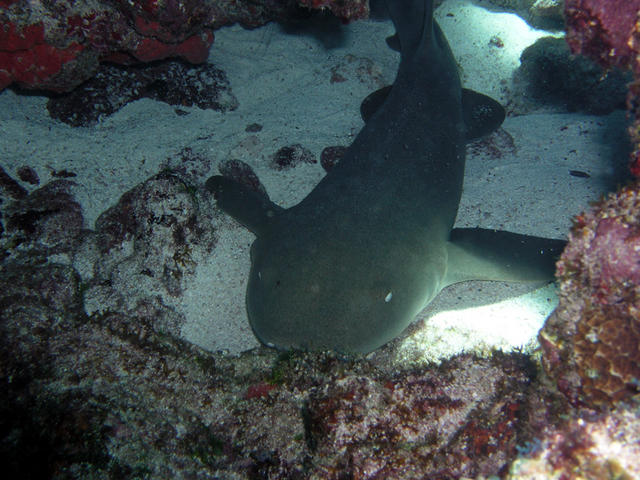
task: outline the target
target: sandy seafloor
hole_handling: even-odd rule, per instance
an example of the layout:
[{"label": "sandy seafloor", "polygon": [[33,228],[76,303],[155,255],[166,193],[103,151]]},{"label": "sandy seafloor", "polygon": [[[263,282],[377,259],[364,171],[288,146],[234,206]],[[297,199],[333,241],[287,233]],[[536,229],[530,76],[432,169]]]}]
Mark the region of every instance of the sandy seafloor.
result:
[{"label": "sandy seafloor", "polygon": [[[219,173],[215,164],[234,157],[251,164],[275,202],[287,208],[302,199],[325,174],[320,164],[304,164],[282,172],[269,167],[269,156],[282,146],[300,142],[318,158],[324,146],[349,144],[363,125],[359,112],[360,101],[373,90],[392,82],[399,58],[384,42],[394,32],[390,21],[368,20],[344,26],[334,23],[307,29],[271,24],[251,31],[235,26],[217,31],[209,61],[226,72],[240,107],[228,113],[189,108],[187,116],[178,116],[173,106],[149,100],[136,101],[91,128],[74,128],[49,118],[44,97],[22,96],[9,89],[0,94],[0,163],[11,176],[24,164],[35,168],[43,185],[52,179],[50,171],[66,169],[77,173],[75,195],[83,207],[88,229],[105,209],[115,204],[123,193],[160,171],[163,161],[188,146],[212,161],[211,174]],[[522,49],[549,32],[532,30],[516,15],[490,12],[463,0],[447,0],[436,13],[460,65],[464,85],[507,103],[510,115],[492,142],[500,148],[501,156],[488,154],[487,148],[469,148],[463,196],[457,222],[458,226],[478,226],[560,238],[565,237],[573,217],[603,193],[614,189],[625,167],[624,142],[624,111],[600,117],[562,112],[562,108],[520,108],[511,95],[511,79]],[[492,282],[468,282],[445,289],[420,317],[400,349],[407,348],[408,355],[436,359],[464,349],[484,349],[490,346],[533,346],[536,332],[557,302],[553,284],[542,288]],[[195,275],[185,279],[185,294],[175,307],[186,316],[182,337],[207,349],[236,353],[258,345],[249,327],[244,308],[244,291],[248,274],[251,234],[230,220],[218,227],[219,241],[212,257],[197,266]],[[264,128],[258,133],[245,132],[246,125],[259,122]],[[587,172],[590,178],[570,176],[570,169]],[[498,35],[505,47],[492,46],[491,37]],[[330,82],[337,70],[347,81]]]}]

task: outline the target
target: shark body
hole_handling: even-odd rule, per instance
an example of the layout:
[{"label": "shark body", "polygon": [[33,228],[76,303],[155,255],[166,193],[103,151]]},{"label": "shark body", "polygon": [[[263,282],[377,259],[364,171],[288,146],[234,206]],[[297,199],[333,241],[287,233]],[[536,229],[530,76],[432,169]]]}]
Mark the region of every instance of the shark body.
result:
[{"label": "shark body", "polygon": [[347,354],[368,353],[399,335],[423,308],[447,285],[473,279],[540,282],[553,279],[554,261],[566,242],[499,231],[479,229],[453,229],[462,191],[466,141],[498,127],[505,115],[484,115],[497,104],[485,96],[461,88],[458,69],[445,36],[433,18],[433,0],[389,0],[388,9],[396,29],[401,56],[398,74],[392,87],[380,95],[367,123],[340,161],[299,204],[284,210],[266,197],[230,179],[216,175],[207,181],[207,188],[215,194],[219,206],[258,236],[251,248],[251,269],[247,289],[246,304],[250,324],[258,340],[281,349],[334,350]]}]

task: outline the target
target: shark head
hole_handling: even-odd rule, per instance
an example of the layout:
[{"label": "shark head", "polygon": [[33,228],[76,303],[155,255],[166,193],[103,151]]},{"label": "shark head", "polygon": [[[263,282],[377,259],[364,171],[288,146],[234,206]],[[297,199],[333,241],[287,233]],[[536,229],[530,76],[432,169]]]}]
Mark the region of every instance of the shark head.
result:
[{"label": "shark head", "polygon": [[407,323],[393,320],[400,318],[413,318],[423,303],[416,300],[415,286],[425,284],[415,281],[415,276],[425,276],[420,263],[415,263],[416,271],[400,271],[396,268],[398,252],[389,252],[385,255],[378,255],[372,247],[370,261],[362,261],[362,251],[353,251],[353,242],[346,242],[339,238],[322,237],[300,241],[299,235],[288,242],[285,236],[271,237],[267,235],[256,239],[251,249],[251,269],[247,288],[246,303],[249,320],[255,334],[264,344],[283,349],[295,348],[309,350],[331,349],[344,353],[367,353],[399,334]]}]

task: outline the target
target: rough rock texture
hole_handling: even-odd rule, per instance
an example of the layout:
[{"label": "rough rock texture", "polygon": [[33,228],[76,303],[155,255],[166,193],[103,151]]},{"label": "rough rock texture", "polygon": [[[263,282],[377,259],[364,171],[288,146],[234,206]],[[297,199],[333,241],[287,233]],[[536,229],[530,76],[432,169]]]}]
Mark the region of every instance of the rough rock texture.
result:
[{"label": "rough rock texture", "polygon": [[583,54],[593,59],[605,67],[614,67],[631,68],[634,74],[635,80],[630,86],[627,100],[629,111],[635,120],[629,130],[634,149],[631,155],[631,173],[640,177],[640,103],[638,99],[640,95],[640,22],[637,22],[637,15],[640,10],[640,0],[566,0],[565,11],[567,30],[567,41],[573,53]]},{"label": "rough rock texture", "polygon": [[640,8],[640,0],[565,0],[565,11],[567,30],[567,41],[573,52],[583,54],[597,61],[604,66],[616,66],[627,67],[633,65],[637,47],[636,14]]},{"label": "rough rock texture", "polygon": [[559,106],[569,111],[581,111],[592,114],[606,114],[616,109],[624,109],[627,92],[627,85],[632,79],[631,72],[623,72],[617,68],[606,71],[591,60],[583,56],[573,56],[563,38],[544,37],[525,49],[521,56],[521,65],[516,73],[516,81],[523,84],[523,98],[531,98],[536,101]]},{"label": "rough rock texture", "polygon": [[345,21],[353,19],[365,18],[368,14],[368,0],[299,0],[299,4],[308,8],[317,9],[328,9],[335,15]]},{"label": "rough rock texture", "polygon": [[[196,106],[203,109],[212,109],[224,112],[237,108],[238,102],[234,95],[224,72],[209,64],[195,66],[178,61],[166,61],[149,65],[133,66],[101,65],[92,78],[70,92],[52,96],[47,103],[47,108],[51,116],[73,126],[89,126],[110,115],[132,101],[142,98],[149,98],[180,107]],[[176,113],[187,114],[184,110],[176,109]]]},{"label": "rough rock texture", "polygon": [[525,408],[524,428],[520,433],[520,442],[517,448],[519,453],[518,458],[511,463],[507,480],[563,480],[568,479],[629,480],[640,478],[640,411],[636,406],[621,406],[611,411],[596,412],[587,408],[570,408],[565,398],[543,380],[532,387]]},{"label": "rough rock texture", "polygon": [[167,171],[152,178],[123,195],[117,205],[107,210],[97,219],[95,232],[84,236],[79,253],[73,260],[85,282],[84,305],[88,314],[100,314],[110,311],[125,312],[132,315],[157,315],[155,322],[161,324],[164,332],[178,336],[184,319],[169,306],[183,294],[184,277],[194,274],[196,264],[215,247],[216,237],[211,226],[211,208],[197,190],[179,176]]},{"label": "rough rock texture", "polygon": [[261,0],[175,0],[163,2],[151,0],[137,2],[100,0],[41,2],[32,2],[25,0],[0,1],[0,23],[3,27],[0,31],[0,90],[13,83],[26,88],[58,91],[69,91],[94,75],[100,63],[105,61],[122,64],[145,62],[173,57],[180,58],[192,63],[205,62],[214,39],[213,30],[236,22],[249,27],[254,27],[275,19],[285,19],[301,7],[328,9],[345,20],[367,17],[368,7],[366,0]]},{"label": "rough rock texture", "polygon": [[583,404],[596,407],[606,407],[624,400],[628,401],[640,392],[640,184],[636,183],[608,196],[589,211],[577,217],[569,236],[569,242],[558,263],[557,276],[560,283],[560,303],[541,331],[539,337],[544,353],[543,359],[546,371],[557,383],[559,388],[575,406]]},{"label": "rough rock texture", "polygon": [[[211,170],[208,159],[186,149],[166,161],[166,169],[128,192],[98,219],[95,230],[86,229],[69,180],[59,179],[27,194],[16,179],[2,191],[0,249],[0,453],[4,478],[119,479],[123,478],[176,479],[454,479],[512,475],[511,479],[537,478],[517,473],[534,464],[546,471],[577,475],[606,471],[637,476],[638,413],[630,409],[601,414],[585,409],[573,409],[552,384],[542,384],[534,363],[524,355],[498,353],[487,359],[464,354],[436,366],[398,366],[392,349],[372,357],[347,360],[332,354],[280,353],[263,347],[236,357],[201,350],[176,337],[182,320],[172,305],[184,299],[183,279],[192,273],[194,266],[216,246],[216,209],[203,188],[193,186]],[[229,163],[220,169],[247,175],[241,164]],[[613,451],[626,454],[614,463]]]},{"label": "rough rock texture", "polygon": [[14,252],[14,256],[30,264],[35,255],[45,257],[56,254],[70,255],[78,245],[80,234],[84,227],[84,221],[80,204],[76,202],[69,189],[73,183],[67,180],[55,180],[27,195],[13,196],[17,201],[10,203],[3,209],[4,239]]},{"label": "rough rock texture", "polygon": [[393,375],[346,375],[331,379],[312,392],[308,404],[308,422],[312,444],[319,458],[317,472],[309,478],[326,479],[359,478],[366,479],[402,478],[407,479],[437,478],[442,479],[498,475],[516,451],[518,420],[530,378],[525,357],[496,355],[490,360],[482,360],[467,356],[458,357],[429,372],[403,372]]},{"label": "rough rock texture", "polygon": [[528,18],[531,25],[538,28],[551,28],[560,29],[564,27],[564,18],[563,16],[565,0],[534,0],[528,10]]}]

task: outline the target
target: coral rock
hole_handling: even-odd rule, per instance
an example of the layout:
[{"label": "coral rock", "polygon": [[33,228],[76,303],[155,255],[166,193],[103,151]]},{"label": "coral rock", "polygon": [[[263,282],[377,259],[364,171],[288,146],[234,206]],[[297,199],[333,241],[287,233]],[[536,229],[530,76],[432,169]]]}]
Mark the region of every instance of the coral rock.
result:
[{"label": "coral rock", "polygon": [[573,52],[587,55],[605,66],[628,66],[634,61],[636,52],[632,42],[636,25],[637,12],[640,8],[640,0],[566,0],[565,7],[565,14],[567,29],[567,41]]},{"label": "coral rock", "polygon": [[533,439],[520,447],[521,455],[511,465],[507,479],[512,480],[537,479],[611,479],[630,480],[640,478],[640,413],[635,409],[617,409],[610,412],[595,414],[584,411],[570,411],[565,414],[565,420],[554,426],[548,426]]},{"label": "coral rock", "polygon": [[185,107],[196,106],[203,109],[212,109],[224,112],[237,108],[238,103],[231,91],[229,83],[224,72],[209,64],[196,66],[177,61],[168,61],[148,66],[124,66],[106,65],[100,66],[94,77],[68,93],[54,96],[47,101],[47,108],[51,116],[73,126],[84,126],[93,125],[99,120],[112,114],[128,103],[141,98],[149,98],[177,106]]},{"label": "coral rock", "polygon": [[313,8],[328,8],[344,20],[367,17],[368,7],[366,0],[299,0],[264,1],[244,0],[179,0],[163,2],[153,1],[134,2],[128,1],[87,0],[82,2],[63,0],[52,2],[31,2],[20,0],[0,2],[0,73],[0,91],[14,82],[22,87],[62,91],[69,91],[94,75],[100,63],[106,61],[122,64],[145,62],[174,57],[193,63],[205,62],[214,39],[213,30],[237,22],[249,27],[259,26],[269,21],[286,18],[301,5]]},{"label": "coral rock", "polygon": [[20,246],[24,247],[28,246],[33,251],[37,250],[40,254],[47,255],[65,253],[70,253],[77,245],[84,223],[81,206],[74,198],[71,193],[71,188],[74,184],[67,180],[56,180],[6,206],[4,212],[6,219],[5,225],[6,229],[5,234],[10,237],[13,248]]},{"label": "coral rock", "polygon": [[632,80],[631,72],[623,72],[616,68],[605,73],[601,67],[588,58],[572,55],[563,38],[544,37],[525,49],[520,57],[521,65],[516,73],[517,78],[526,84],[524,97],[531,97],[544,103],[559,104],[571,111],[582,111],[596,115],[606,114],[616,109],[624,109],[628,83]]},{"label": "coral rock", "polygon": [[640,24],[637,20],[638,11],[640,11],[640,0],[566,0],[565,11],[567,30],[567,41],[573,53],[580,53],[588,56],[605,67],[618,66],[632,68],[636,80],[630,85],[627,102],[631,114],[635,119],[628,131],[634,146],[631,156],[630,170],[633,175],[640,176],[640,101],[640,92],[638,81],[640,77]]},{"label": "coral rock", "polygon": [[544,352],[543,360],[547,372],[557,381],[559,389],[575,404],[582,403],[593,406],[607,406],[622,400],[629,400],[640,392],[640,185],[636,183],[610,195],[588,212],[578,216],[569,237],[569,242],[558,263],[557,275],[560,282],[560,303],[541,331],[539,338]]},{"label": "coral rock", "polygon": [[[404,372],[387,377],[349,375],[325,383],[311,396],[308,406],[309,427],[319,460],[317,474],[310,478],[327,479],[355,478],[368,479],[413,479],[434,478],[445,479],[497,475],[515,453],[517,424],[528,380],[526,360],[514,356],[495,355],[491,360],[475,359],[467,354],[449,361],[433,371],[421,372]],[[481,386],[472,393],[468,390],[471,384]]]}]

